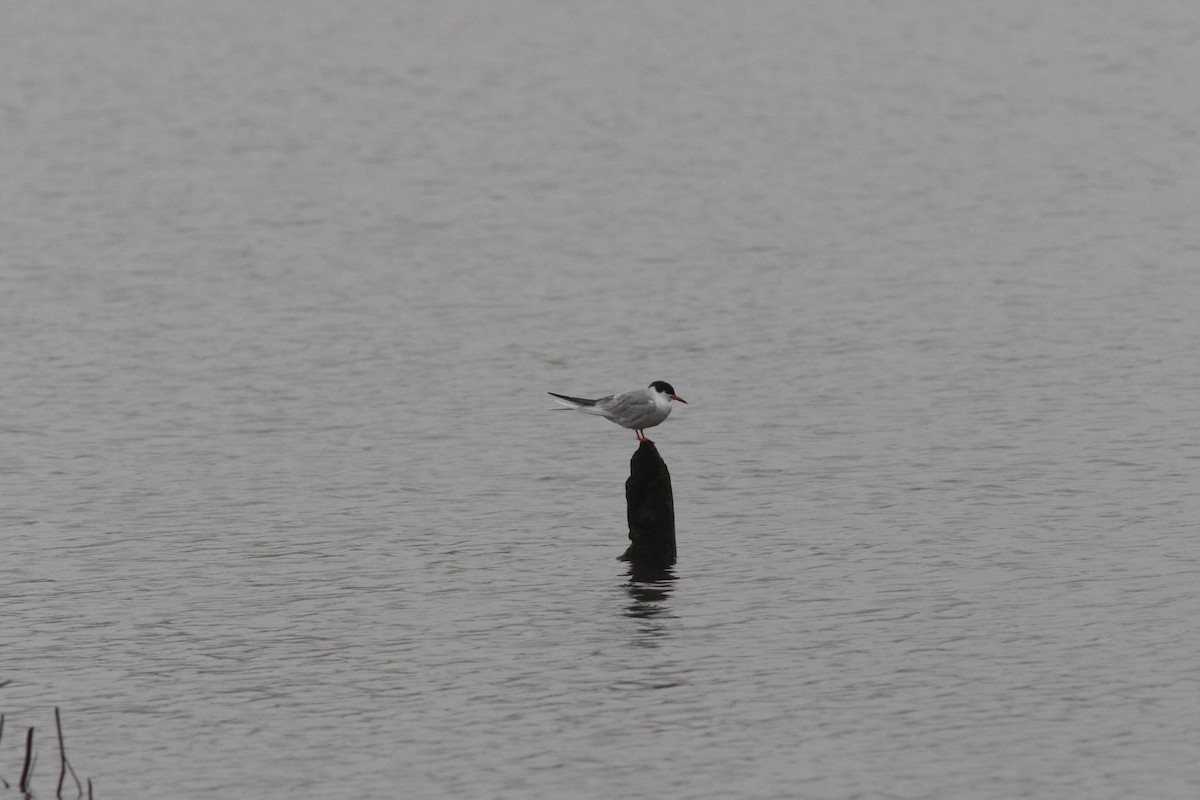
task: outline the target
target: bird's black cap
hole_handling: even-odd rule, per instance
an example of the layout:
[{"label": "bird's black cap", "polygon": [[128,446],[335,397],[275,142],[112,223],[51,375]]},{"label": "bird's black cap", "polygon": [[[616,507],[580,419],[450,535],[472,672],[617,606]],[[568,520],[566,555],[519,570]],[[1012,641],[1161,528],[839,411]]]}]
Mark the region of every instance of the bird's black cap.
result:
[{"label": "bird's black cap", "polygon": [[665,393],[669,395],[675,395],[675,390],[670,384],[663,381],[655,381],[648,387],[654,389],[659,392]]}]

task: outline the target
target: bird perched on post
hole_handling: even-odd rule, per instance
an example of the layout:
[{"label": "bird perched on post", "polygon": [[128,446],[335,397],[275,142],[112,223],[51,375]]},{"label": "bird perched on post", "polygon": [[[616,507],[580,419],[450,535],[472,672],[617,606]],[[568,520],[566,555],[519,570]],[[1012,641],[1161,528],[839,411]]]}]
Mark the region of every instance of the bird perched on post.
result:
[{"label": "bird perched on post", "polygon": [[557,410],[572,410],[603,417],[623,427],[635,430],[638,441],[648,441],[644,434],[645,429],[659,425],[667,419],[672,409],[671,402],[676,401],[687,404],[685,400],[677,395],[671,385],[663,381],[655,381],[646,388],[627,391],[597,399],[587,399],[568,396],[547,392],[566,408]]}]

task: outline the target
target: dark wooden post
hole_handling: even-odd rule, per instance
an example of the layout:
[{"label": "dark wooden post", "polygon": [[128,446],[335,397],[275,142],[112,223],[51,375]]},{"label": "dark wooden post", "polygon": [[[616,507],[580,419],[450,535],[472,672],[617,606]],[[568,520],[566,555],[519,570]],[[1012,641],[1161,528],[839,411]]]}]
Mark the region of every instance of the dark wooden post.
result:
[{"label": "dark wooden post", "polygon": [[663,569],[674,564],[676,560],[676,547],[672,488],[668,469],[652,441],[643,441],[631,459],[631,472],[626,484],[630,546],[620,559],[641,567]]}]

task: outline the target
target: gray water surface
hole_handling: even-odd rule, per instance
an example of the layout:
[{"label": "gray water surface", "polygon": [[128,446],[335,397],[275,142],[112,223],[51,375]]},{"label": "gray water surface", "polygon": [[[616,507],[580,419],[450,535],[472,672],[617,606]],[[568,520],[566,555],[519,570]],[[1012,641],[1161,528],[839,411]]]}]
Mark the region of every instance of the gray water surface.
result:
[{"label": "gray water surface", "polygon": [[[0,209],[0,682],[7,734],[0,743],[0,777],[18,779],[24,728],[43,735],[35,791],[51,797],[58,770],[51,709],[61,705],[72,761],[102,797],[741,798],[1194,798],[1200,795],[1200,530],[1200,192],[1200,9],[1192,2],[839,3],[344,3],[8,3],[0,33],[3,205]],[[666,580],[638,581],[616,558],[626,547],[623,488],[634,435],[600,419],[554,412],[545,391],[594,396],[667,379],[689,403],[651,433],[673,474],[681,561]]]}]

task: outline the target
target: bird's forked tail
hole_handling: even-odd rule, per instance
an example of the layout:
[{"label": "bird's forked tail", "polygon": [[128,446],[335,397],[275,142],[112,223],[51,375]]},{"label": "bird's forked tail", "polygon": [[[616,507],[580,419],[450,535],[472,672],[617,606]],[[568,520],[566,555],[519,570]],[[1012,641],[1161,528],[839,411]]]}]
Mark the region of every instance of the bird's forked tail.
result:
[{"label": "bird's forked tail", "polygon": [[588,399],[572,397],[558,394],[551,392],[547,393],[558,399],[559,402],[568,408],[585,407],[590,407],[595,405],[598,401],[594,399]]}]

